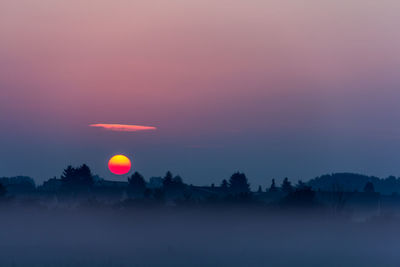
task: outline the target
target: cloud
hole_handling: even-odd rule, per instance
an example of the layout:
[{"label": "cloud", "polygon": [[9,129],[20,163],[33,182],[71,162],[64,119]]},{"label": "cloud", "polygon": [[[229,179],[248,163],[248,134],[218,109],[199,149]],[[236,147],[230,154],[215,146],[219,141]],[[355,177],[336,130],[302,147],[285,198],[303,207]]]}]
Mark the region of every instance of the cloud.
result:
[{"label": "cloud", "polygon": [[151,126],[134,125],[122,124],[91,124],[88,126],[93,127],[104,128],[104,129],[112,131],[127,132],[146,131],[151,130],[155,130],[158,128]]}]

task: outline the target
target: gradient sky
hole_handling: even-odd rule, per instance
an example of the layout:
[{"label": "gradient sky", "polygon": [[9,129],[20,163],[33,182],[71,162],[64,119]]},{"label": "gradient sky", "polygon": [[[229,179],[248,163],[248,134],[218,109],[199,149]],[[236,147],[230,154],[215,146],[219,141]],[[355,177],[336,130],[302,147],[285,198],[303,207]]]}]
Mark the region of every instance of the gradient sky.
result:
[{"label": "gradient sky", "polygon": [[[143,173],[146,177],[163,175],[167,170],[178,173],[189,183],[201,184],[218,183],[236,170],[245,171],[253,185],[269,185],[271,178],[308,179],[327,172],[348,171],[383,176],[391,174],[400,176],[400,15],[400,2],[396,0],[369,1],[365,0],[295,0],[291,1],[271,0],[227,1],[195,0],[148,1],[106,0],[0,0],[0,176],[29,175],[41,182],[55,175],[59,176],[66,165],[88,163],[97,174],[109,179],[126,179],[110,175],[107,169],[107,160],[114,154],[121,153],[132,157],[134,169]],[[158,129],[150,131],[118,132],[88,126],[107,123],[152,126]]]}]

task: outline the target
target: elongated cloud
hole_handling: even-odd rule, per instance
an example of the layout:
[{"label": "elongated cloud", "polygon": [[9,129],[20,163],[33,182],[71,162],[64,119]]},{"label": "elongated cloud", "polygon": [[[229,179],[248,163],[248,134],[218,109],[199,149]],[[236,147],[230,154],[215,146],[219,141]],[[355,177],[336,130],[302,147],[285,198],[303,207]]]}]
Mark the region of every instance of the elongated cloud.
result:
[{"label": "elongated cloud", "polygon": [[128,132],[145,131],[151,130],[155,130],[158,128],[151,126],[132,125],[122,124],[91,124],[88,126],[93,127],[104,128],[104,129],[112,131]]}]

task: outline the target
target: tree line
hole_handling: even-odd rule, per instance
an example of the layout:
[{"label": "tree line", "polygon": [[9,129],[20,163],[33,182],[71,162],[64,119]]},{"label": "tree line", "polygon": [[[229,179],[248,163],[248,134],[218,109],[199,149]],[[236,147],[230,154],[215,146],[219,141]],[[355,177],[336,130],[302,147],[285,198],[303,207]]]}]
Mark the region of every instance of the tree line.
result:
[{"label": "tree line", "polygon": [[[31,191],[39,196],[56,196],[60,199],[71,198],[79,200],[86,199],[102,199],[106,196],[111,197],[115,204],[125,198],[125,203],[166,203],[170,201],[183,204],[194,203],[214,203],[218,202],[225,203],[268,203],[275,202],[282,206],[293,206],[314,207],[319,205],[315,195],[321,190],[311,187],[310,182],[306,183],[300,180],[295,185],[287,178],[283,179],[282,183],[278,185],[275,179],[271,179],[271,184],[263,189],[260,185],[257,190],[252,191],[246,173],[236,172],[226,179],[222,179],[219,185],[212,184],[208,186],[198,186],[185,183],[180,175],[174,175],[169,171],[162,177],[157,177],[159,184],[155,188],[140,172],[135,172],[127,177],[126,182],[107,181],[93,174],[88,165],[84,164],[77,167],[69,166],[65,168],[59,178],[55,177],[44,182],[42,186],[35,187],[34,182],[25,177],[20,177],[18,181],[25,181],[30,184]],[[337,186],[330,191],[334,194],[330,196],[338,210],[345,205],[346,198],[341,187]],[[0,200],[18,193],[9,185],[3,185],[0,177]],[[371,181],[367,181],[361,191],[371,197],[376,197],[374,185]],[[10,179],[2,180],[10,183]]]}]

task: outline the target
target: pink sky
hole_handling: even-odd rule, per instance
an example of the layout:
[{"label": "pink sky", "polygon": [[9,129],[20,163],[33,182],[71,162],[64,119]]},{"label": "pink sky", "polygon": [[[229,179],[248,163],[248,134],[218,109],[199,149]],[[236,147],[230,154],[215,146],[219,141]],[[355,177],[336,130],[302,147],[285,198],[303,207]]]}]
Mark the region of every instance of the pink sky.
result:
[{"label": "pink sky", "polygon": [[[400,129],[395,124],[400,96],[398,76],[400,63],[399,2],[391,0],[375,1],[356,0],[314,1],[192,1],[188,0],[158,1],[129,1],[47,0],[36,2],[25,0],[3,0],[0,4],[0,119],[4,129],[1,137],[8,144],[11,137],[17,145],[10,153],[24,154],[24,144],[40,146],[46,140],[53,140],[48,159],[58,146],[80,146],[89,140],[94,147],[104,146],[103,154],[113,149],[124,152],[124,144],[117,142],[113,148],[114,137],[87,129],[92,122],[153,126],[163,130],[122,137],[130,144],[138,143],[146,153],[160,146],[179,148],[192,147],[207,147],[214,154],[216,147],[236,147],[243,156],[219,169],[203,154],[190,153],[194,162],[210,168],[223,177],[233,167],[247,170],[255,176],[261,176],[263,161],[251,159],[258,146],[268,151],[272,142],[275,150],[282,150],[279,162],[295,160],[293,173],[312,175],[328,170],[328,166],[336,170],[361,169],[372,159],[354,160],[360,156],[352,147],[347,160],[340,159],[340,151],[333,151],[333,156],[315,167],[293,159],[305,146],[320,154],[320,148],[333,149],[338,145],[351,144],[353,140],[373,141],[376,146],[367,149],[390,146],[390,141],[381,143],[376,136],[384,136],[390,140],[397,138]],[[169,168],[162,160],[150,165],[150,153],[142,164],[144,171],[152,174],[150,167]],[[381,174],[383,168],[400,173],[400,169],[385,164],[369,168],[375,174]],[[76,156],[72,151],[70,155],[61,155],[56,165],[59,170],[67,158]],[[7,174],[13,173],[11,160],[5,157],[6,166],[2,166]],[[188,176],[195,175],[198,169],[193,162],[192,169],[182,169]],[[31,159],[27,154],[22,160],[29,166]],[[42,175],[28,167],[27,174]],[[280,146],[289,142],[295,142],[290,147]],[[271,175],[277,175],[280,170],[271,170]],[[383,158],[396,155],[389,151]],[[188,156],[176,152],[177,158]],[[267,154],[261,154],[269,159],[274,156]],[[77,155],[79,162],[86,159]],[[315,139],[318,144],[307,142]],[[180,168],[177,163],[171,167]]]}]

